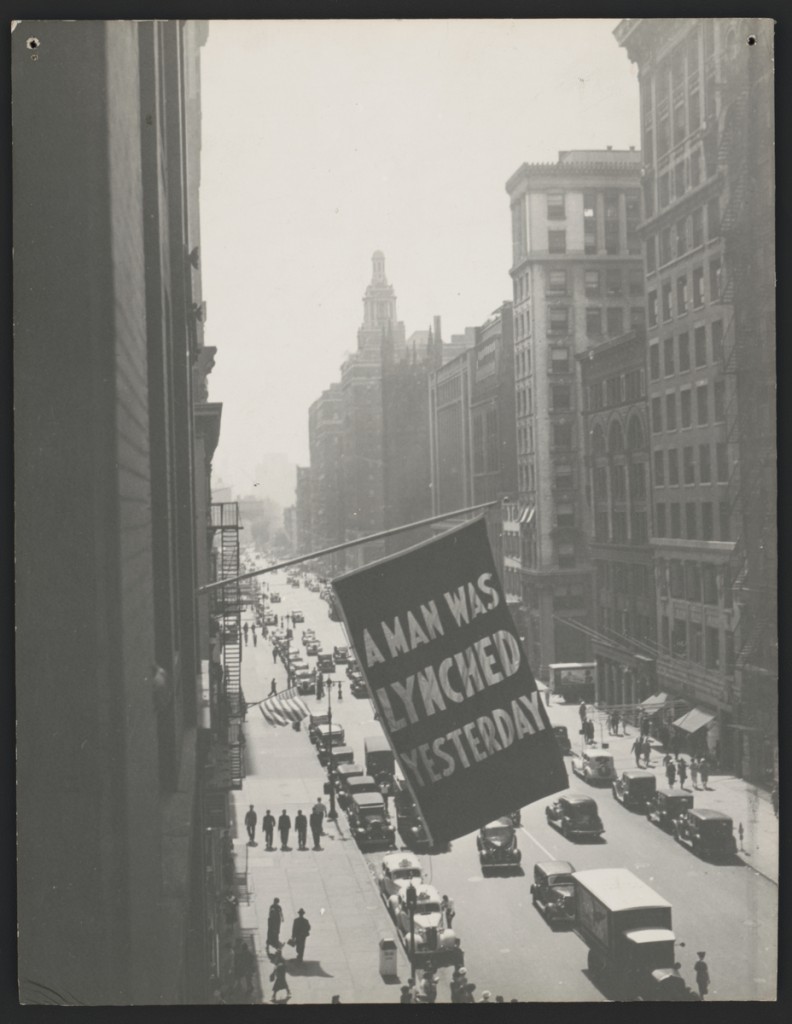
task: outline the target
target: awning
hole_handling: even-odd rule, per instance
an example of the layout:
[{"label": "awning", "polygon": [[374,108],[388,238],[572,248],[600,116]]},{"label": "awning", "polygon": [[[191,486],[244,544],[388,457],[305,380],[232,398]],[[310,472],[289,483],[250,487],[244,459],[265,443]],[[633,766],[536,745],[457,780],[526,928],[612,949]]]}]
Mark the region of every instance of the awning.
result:
[{"label": "awning", "polygon": [[673,722],[673,726],[681,729],[689,733],[694,733],[707,726],[715,719],[715,716],[699,708],[694,708]]},{"label": "awning", "polygon": [[647,715],[652,715],[658,711],[668,703],[670,699],[668,693],[663,692],[653,695],[641,702],[640,706]]}]

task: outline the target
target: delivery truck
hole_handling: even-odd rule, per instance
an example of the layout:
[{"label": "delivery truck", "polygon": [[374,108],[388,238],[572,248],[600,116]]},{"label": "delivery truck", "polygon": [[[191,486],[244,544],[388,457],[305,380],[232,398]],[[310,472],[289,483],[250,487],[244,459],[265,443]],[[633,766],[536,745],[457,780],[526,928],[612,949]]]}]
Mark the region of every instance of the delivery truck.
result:
[{"label": "delivery truck", "polygon": [[589,948],[588,968],[593,977],[606,975],[634,998],[656,991],[656,972],[673,972],[675,964],[675,937],[672,928],[672,906],[626,868],[608,868],[578,871],[573,874],[575,885],[575,930]]},{"label": "delivery truck", "polygon": [[394,776],[394,754],[383,734],[376,736],[367,736],[364,740],[366,774],[374,778],[383,791],[388,793],[392,791]]}]

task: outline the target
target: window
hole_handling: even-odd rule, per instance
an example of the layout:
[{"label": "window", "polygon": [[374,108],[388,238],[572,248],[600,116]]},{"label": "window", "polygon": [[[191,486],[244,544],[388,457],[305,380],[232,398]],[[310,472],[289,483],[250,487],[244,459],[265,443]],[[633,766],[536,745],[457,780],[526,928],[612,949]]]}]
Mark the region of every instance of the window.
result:
[{"label": "window", "polygon": [[556,522],[559,527],[574,527],[575,523],[575,519],[574,506],[570,503],[557,504],[556,513]]},{"label": "window", "polygon": [[678,343],[678,355],[679,371],[684,372],[690,370],[690,353],[689,336],[687,332],[679,334]]},{"label": "window", "polygon": [[725,381],[719,380],[714,383],[714,422],[723,422],[725,419]]},{"label": "window", "polygon": [[649,326],[654,328],[657,324],[657,290],[649,291],[648,297],[647,312]]},{"label": "window", "polygon": [[662,420],[662,406],[660,397],[653,397],[651,404],[651,413],[652,429],[653,433],[661,433],[663,429]]},{"label": "window", "polygon": [[720,540],[725,541],[731,540],[729,503],[722,500],[719,504],[719,518]]},{"label": "window", "polygon": [[596,298],[600,296],[601,287],[600,274],[600,270],[586,270],[584,275],[585,293],[588,298]]},{"label": "window", "polygon": [[706,341],[706,330],[703,325],[695,328],[694,335],[695,363],[697,368],[705,366],[707,362]]},{"label": "window", "polygon": [[607,310],[607,331],[609,336],[614,337],[623,333],[623,309],[620,307],[609,307]]},{"label": "window", "polygon": [[673,502],[669,504],[670,512],[670,534],[673,539],[681,539],[681,511],[679,502]]},{"label": "window", "polygon": [[563,193],[551,193],[547,195],[547,215],[548,219],[563,219],[565,216],[565,198]]},{"label": "window", "polygon": [[691,152],[690,161],[690,177],[691,187],[695,188],[700,185],[702,178],[701,153],[700,149],[696,148]]},{"label": "window", "polygon": [[602,310],[597,307],[586,307],[586,332],[588,337],[600,337],[602,334]]},{"label": "window", "polygon": [[709,422],[708,411],[708,384],[698,385],[696,390],[697,412],[697,424],[700,426],[705,425]]},{"label": "window", "polygon": [[675,373],[674,356],[674,339],[670,337],[665,339],[663,344],[664,352],[664,374],[666,377],[671,376]]},{"label": "window", "polygon": [[711,457],[711,449],[709,444],[701,444],[699,447],[699,478],[701,483],[711,483],[712,476]]},{"label": "window", "polygon": [[695,562],[685,562],[685,598],[689,601],[697,603],[701,603],[701,574],[699,564]]},{"label": "window", "polygon": [[690,660],[700,663],[703,661],[702,642],[702,628],[700,623],[694,622],[689,622],[689,656]]},{"label": "window", "polygon": [[712,502],[706,501],[701,504],[702,519],[701,526],[701,539],[706,540],[714,540],[713,506]]},{"label": "window", "polygon": [[688,502],[686,505],[686,535],[687,539],[697,539],[698,535],[697,510],[697,506],[695,502]]},{"label": "window", "polygon": [[548,271],[546,286],[547,292],[557,294],[566,294],[567,288],[567,273],[565,269],[557,269]]},{"label": "window", "polygon": [[718,257],[711,260],[709,264],[710,274],[710,301],[715,302],[720,300],[721,295],[722,273],[720,257]]},{"label": "window", "polygon": [[669,564],[669,575],[670,593],[672,598],[677,599],[684,598],[685,594],[685,586],[684,563],[677,560],[672,560]]},{"label": "window", "polygon": [[674,106],[674,141],[675,145],[679,143],[685,138],[686,132],[686,115],[684,97]]},{"label": "window", "polygon": [[569,449],[572,447],[572,425],[569,423],[554,423],[552,426],[552,443],[554,448]]},{"label": "window", "polygon": [[628,273],[629,274],[628,281],[629,292],[630,296],[641,296],[644,292],[644,277],[641,268],[631,268]]},{"label": "window", "polygon": [[676,658],[687,658],[687,625],[684,620],[674,619],[673,624],[671,640],[672,648],[672,655]]},{"label": "window", "polygon": [[720,634],[718,629],[710,626],[705,626],[705,664],[707,668],[716,670],[720,668]]},{"label": "window", "polygon": [[671,261],[672,257],[671,246],[671,228],[664,228],[660,234],[660,264],[663,265]]},{"label": "window", "polygon": [[682,276],[677,279],[677,315],[680,316],[686,312],[687,308],[687,276]]},{"label": "window", "polygon": [[662,284],[662,310],[663,320],[668,322],[672,317],[672,307],[671,302],[672,286],[670,281],[667,281]]},{"label": "window", "polygon": [[690,389],[684,389],[680,392],[681,404],[681,423],[683,429],[692,426],[692,402]]},{"label": "window", "polygon": [[695,474],[694,451],[693,446],[685,446],[683,450],[683,459],[684,481],[685,485],[695,484]]},{"label": "window", "polygon": [[616,463],[612,466],[611,475],[611,479],[612,497],[614,501],[622,501],[626,500],[626,488],[625,465]]},{"label": "window", "polygon": [[669,620],[667,616],[663,615],[661,619],[661,633],[663,650],[668,653],[670,653],[670,635]]},{"label": "window", "polygon": [[655,234],[646,238],[646,264],[647,272],[654,272],[657,267],[657,243]]},{"label": "window", "polygon": [[626,197],[626,237],[628,254],[640,254],[641,250],[638,232],[638,224],[640,220],[640,193],[629,193]]},{"label": "window", "polygon": [[726,443],[720,442],[716,444],[716,466],[717,482],[724,483],[728,482],[729,476],[728,464],[727,447]]},{"label": "window", "polygon": [[660,176],[658,180],[658,201],[660,209],[667,207],[670,201],[669,174],[665,173]]},{"label": "window", "polygon": [[610,297],[621,297],[623,293],[623,288],[622,273],[620,268],[609,268],[606,272],[606,294]]},{"label": "window", "polygon": [[566,253],[566,230],[548,230],[548,251],[551,253]]},{"label": "window", "polygon": [[680,160],[676,165],[674,169],[675,191],[676,198],[681,198],[685,193],[687,186],[686,164],[684,160]]},{"label": "window", "polygon": [[593,479],[594,481],[594,496],[597,501],[607,501],[607,469],[604,467],[595,467]]},{"label": "window", "polygon": [[650,373],[650,380],[658,380],[660,376],[660,348],[658,343],[650,345],[649,351]]},{"label": "window", "polygon": [[646,497],[646,476],[643,462],[631,462],[629,469],[629,476],[630,494],[632,498],[638,501],[644,501]]},{"label": "window", "polygon": [[548,313],[548,334],[557,336],[568,334],[569,328],[569,311],[567,307],[561,306],[554,306],[549,308]]},{"label": "window", "polygon": [[626,510],[623,508],[617,508],[612,511],[612,518],[613,542],[625,542],[627,539],[627,519]]},{"label": "window", "polygon": [[668,465],[668,482],[669,486],[679,486],[679,470],[678,449],[669,449],[667,453]]},{"label": "window", "polygon": [[675,393],[670,393],[666,395],[666,430],[671,431],[677,429],[677,406]]},{"label": "window", "polygon": [[566,384],[552,385],[551,391],[552,395],[552,411],[567,410],[571,409],[571,387]]},{"label": "window", "polygon": [[605,249],[608,254],[617,254],[620,250],[620,225],[619,194],[607,193],[604,198],[604,209]]},{"label": "window", "polygon": [[703,211],[701,207],[693,211],[691,220],[692,226],[692,246],[694,249],[704,244],[703,215]]},{"label": "window", "polygon": [[[717,573],[715,566],[705,562],[701,567],[702,571],[702,579],[703,603],[718,606]],[[705,519],[704,506],[702,506],[702,518]],[[710,503],[710,520],[712,513],[712,507]],[[702,539],[710,539],[705,536]]]},{"label": "window", "polygon": [[704,268],[700,266],[693,269],[693,304],[694,308],[700,308],[704,303]]},{"label": "window", "polygon": [[655,450],[653,454],[654,462],[654,470],[655,484],[662,487],[665,483],[665,467],[664,450]]},{"label": "window", "polygon": [[584,193],[583,199],[584,233],[584,250],[586,254],[593,254],[597,252],[596,197],[596,193]]},{"label": "window", "polygon": [[686,218],[683,218],[676,223],[676,253],[677,257],[684,255],[687,250],[687,223]]},{"label": "window", "polygon": [[567,543],[563,543],[558,545],[558,567],[565,568],[573,567],[575,563],[574,545]]},{"label": "window", "polygon": [[723,324],[721,320],[712,321],[711,327],[712,345],[712,359],[714,363],[722,361],[723,355]]},{"label": "window", "polygon": [[667,537],[666,507],[665,503],[657,503],[655,507],[655,521],[656,533],[658,537]]},{"label": "window", "polygon": [[629,312],[630,314],[630,328],[634,330],[643,330],[645,326],[645,311],[643,307],[631,307]]},{"label": "window", "polygon": [[570,367],[569,358],[569,350],[566,348],[553,348],[551,351],[551,372],[569,372]]},{"label": "window", "polygon": [[555,486],[558,491],[569,491],[573,489],[573,474],[571,466],[560,465],[555,468]]},{"label": "window", "polygon": [[720,236],[720,221],[719,200],[716,196],[707,203],[707,219],[708,239],[712,240]]}]

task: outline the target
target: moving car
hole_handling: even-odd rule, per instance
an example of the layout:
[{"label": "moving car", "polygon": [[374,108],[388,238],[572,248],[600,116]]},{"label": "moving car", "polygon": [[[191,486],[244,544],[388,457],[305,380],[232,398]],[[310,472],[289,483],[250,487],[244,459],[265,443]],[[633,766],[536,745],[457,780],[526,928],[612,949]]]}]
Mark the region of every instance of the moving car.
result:
[{"label": "moving car", "polygon": [[304,623],[304,615],[302,611],[298,610],[293,610],[291,614],[293,624]]},{"label": "moving car", "polygon": [[592,748],[578,753],[573,754],[571,764],[572,771],[591,784],[610,784],[617,778],[614,762],[613,755],[603,752],[597,748]]},{"label": "moving car", "polygon": [[347,663],[349,656],[348,648],[345,646],[334,646],[333,653],[333,659],[336,664]]},{"label": "moving car", "polygon": [[301,669],[293,673],[292,680],[293,685],[297,686],[298,692],[302,695],[306,695],[314,693],[316,688],[315,676],[306,669]]},{"label": "moving car", "polygon": [[359,699],[367,698],[369,695],[367,686],[362,677],[355,677],[350,684],[350,691],[353,696]]},{"label": "moving car", "polygon": [[652,772],[636,769],[622,771],[620,776],[612,785],[612,792],[615,799],[627,808],[646,812],[654,799],[656,791],[656,776]]},{"label": "moving car", "polygon": [[273,590],[270,594],[270,599],[271,603],[281,603],[281,596],[278,592]]},{"label": "moving car", "polygon": [[311,656],[318,655],[320,648],[320,642],[315,638],[310,638],[305,644],[305,650],[307,655]]},{"label": "moving car", "polygon": [[412,889],[415,894],[415,903],[411,906],[409,901],[411,885],[407,886],[388,900],[388,904],[405,947],[409,952],[411,945],[411,935],[414,936],[414,947],[417,961],[431,958],[433,967],[439,967],[443,963],[462,964],[463,956],[459,939],[451,928],[445,927],[439,894],[432,885],[412,883]]},{"label": "moving car", "polygon": [[263,619],[264,625],[268,626],[275,626],[277,623],[277,618],[275,614],[271,612],[264,614]]},{"label": "moving car", "polygon": [[409,852],[387,854],[383,859],[380,871],[379,882],[380,892],[387,903],[392,897],[397,896],[407,888],[411,883],[417,886],[423,882],[423,872],[420,863],[415,855]]},{"label": "moving car", "polygon": [[502,817],[486,825],[480,829],[477,838],[477,846],[482,872],[485,875],[488,869],[503,867],[517,867],[521,859],[521,853],[518,847],[514,826],[509,817]]},{"label": "moving car", "polygon": [[395,831],[386,810],[381,793],[365,792],[350,796],[346,809],[351,832],[361,848],[393,847],[395,843]]},{"label": "moving car", "polygon": [[409,790],[403,781],[396,780],[394,784],[394,805],[396,810],[397,826],[400,835],[406,845],[417,850],[427,850],[431,848],[431,844],[416,806]]},{"label": "moving car", "polygon": [[648,809],[648,820],[669,832],[673,832],[675,820],[693,807],[694,797],[692,793],[688,793],[666,789],[656,791],[654,799]]},{"label": "moving car", "polygon": [[572,875],[575,869],[571,863],[564,861],[548,861],[534,864],[534,879],[530,889],[533,904],[551,925],[557,922],[573,922],[575,918],[575,887]]},{"label": "moving car", "polygon": [[545,807],[547,822],[558,829],[565,838],[600,838],[605,830],[599,815],[596,802],[590,797],[574,794],[567,794],[560,797]]},{"label": "moving car", "polygon": [[563,756],[571,754],[572,750],[571,742],[569,736],[567,727],[563,725],[556,725],[552,727],[560,749]]},{"label": "moving car", "polygon": [[390,792],[393,786],[395,757],[390,745],[383,734],[364,737],[364,758],[367,774],[371,775],[377,782],[381,789]]},{"label": "moving car", "polygon": [[677,841],[697,854],[713,860],[730,858],[736,854],[737,847],[733,832],[733,822],[730,816],[714,810],[690,808],[674,821],[674,835]]},{"label": "moving car", "polygon": [[324,653],[321,649],[318,653],[317,664],[318,671],[331,674],[335,671],[335,662],[332,655]]},{"label": "moving car", "polygon": [[304,629],[301,634],[301,639],[304,646],[309,640],[315,639],[315,633],[313,629]]}]

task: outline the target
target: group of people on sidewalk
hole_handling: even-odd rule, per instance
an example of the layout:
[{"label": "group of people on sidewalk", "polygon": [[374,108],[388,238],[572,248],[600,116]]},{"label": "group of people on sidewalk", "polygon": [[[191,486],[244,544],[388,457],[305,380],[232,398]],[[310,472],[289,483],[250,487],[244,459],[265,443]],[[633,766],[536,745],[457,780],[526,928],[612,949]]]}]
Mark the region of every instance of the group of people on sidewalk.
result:
[{"label": "group of people on sidewalk", "polygon": [[[281,928],[285,920],[279,898],[275,897],[268,913],[266,946],[265,950],[273,966],[269,978],[273,988],[271,1002],[286,1002],[292,995],[288,982],[288,966],[282,952],[284,945],[280,938]],[[255,989],[254,980],[257,969],[256,957],[246,941],[240,937],[235,941],[233,963],[233,978],[234,992],[248,998],[254,995]],[[291,936],[286,944],[295,948],[295,962],[303,962],[307,939],[310,934],[311,926],[304,909],[300,908],[293,922]],[[221,991],[214,993],[218,1002],[227,1002]],[[286,999],[278,998],[285,991]],[[262,998],[264,986],[262,978]]]},{"label": "group of people on sidewalk", "polygon": [[[306,817],[302,810],[298,810],[294,820],[294,827],[297,837],[299,850],[307,850],[307,834],[309,827],[313,840],[313,848],[316,852],[322,849],[320,839],[324,834],[324,821],[327,811],[319,796],[316,803],[311,810],[310,817]],[[277,820],[268,808],[262,820],[262,830],[264,834],[267,852],[273,850],[274,834],[276,826],[280,837],[282,851],[289,851],[288,841],[292,827],[292,819],[284,808]],[[248,836],[248,845],[253,846],[257,845],[255,839],[258,816],[252,803],[245,816],[244,821]]]}]

